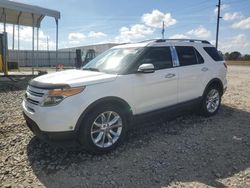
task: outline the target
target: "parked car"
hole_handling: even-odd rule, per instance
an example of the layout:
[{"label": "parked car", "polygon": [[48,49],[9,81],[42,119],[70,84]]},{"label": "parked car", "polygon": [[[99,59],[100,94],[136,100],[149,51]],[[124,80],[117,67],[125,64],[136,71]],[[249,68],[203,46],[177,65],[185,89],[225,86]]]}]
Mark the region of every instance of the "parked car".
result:
[{"label": "parked car", "polygon": [[77,140],[86,149],[91,152],[100,153],[108,152],[113,149],[121,143],[125,137],[127,129],[133,120],[143,115],[161,111],[164,117],[164,111],[170,109],[178,109],[184,107],[198,107],[205,116],[212,116],[218,112],[221,102],[221,98],[227,87],[227,82],[226,77],[227,67],[223,58],[218,52],[209,42],[201,40],[166,40],[160,39],[142,42],[134,44],[127,44],[114,47],[98,56],[87,64],[80,70],[70,70],[44,75],[31,80],[27,88],[26,94],[22,104],[24,116],[31,131],[40,138],[49,141]]}]

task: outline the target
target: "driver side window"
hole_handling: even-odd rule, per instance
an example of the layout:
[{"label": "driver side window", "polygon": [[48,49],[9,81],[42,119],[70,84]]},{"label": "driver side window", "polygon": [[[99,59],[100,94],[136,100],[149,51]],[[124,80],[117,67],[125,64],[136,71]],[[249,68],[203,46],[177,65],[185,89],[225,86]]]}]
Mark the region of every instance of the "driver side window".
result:
[{"label": "driver side window", "polygon": [[140,64],[144,64],[149,63],[153,64],[155,68],[155,70],[165,69],[167,68],[171,68],[173,67],[172,58],[171,54],[170,47],[151,47],[148,51],[144,56],[142,59]]}]

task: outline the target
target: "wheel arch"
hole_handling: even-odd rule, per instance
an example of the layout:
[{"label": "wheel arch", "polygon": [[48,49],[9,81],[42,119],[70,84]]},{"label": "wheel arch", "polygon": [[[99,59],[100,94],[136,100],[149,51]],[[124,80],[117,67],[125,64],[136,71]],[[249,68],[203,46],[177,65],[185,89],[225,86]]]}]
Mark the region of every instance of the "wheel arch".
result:
[{"label": "wheel arch", "polygon": [[203,96],[202,94],[203,97],[208,88],[212,86],[213,85],[219,86],[218,87],[221,93],[221,95],[223,95],[223,91],[224,87],[223,89],[223,84],[221,80],[218,78],[213,78],[213,79],[209,81],[205,88],[203,92]]},{"label": "wheel arch", "polygon": [[81,125],[83,121],[87,114],[93,110],[98,106],[104,104],[114,104],[119,106],[125,111],[128,122],[130,122],[132,118],[133,114],[133,112],[131,106],[124,100],[118,97],[109,96],[111,97],[106,97],[99,99],[92,103],[83,111],[78,120],[75,129],[75,131],[79,131]]}]

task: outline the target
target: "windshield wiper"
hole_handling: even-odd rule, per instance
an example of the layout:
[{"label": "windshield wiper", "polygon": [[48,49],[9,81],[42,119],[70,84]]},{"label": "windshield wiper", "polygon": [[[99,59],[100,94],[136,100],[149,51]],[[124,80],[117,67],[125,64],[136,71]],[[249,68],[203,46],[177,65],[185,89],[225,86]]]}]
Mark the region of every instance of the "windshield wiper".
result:
[{"label": "windshield wiper", "polygon": [[99,69],[95,68],[88,67],[90,68],[84,68],[81,70],[86,70],[93,71],[100,72]]}]

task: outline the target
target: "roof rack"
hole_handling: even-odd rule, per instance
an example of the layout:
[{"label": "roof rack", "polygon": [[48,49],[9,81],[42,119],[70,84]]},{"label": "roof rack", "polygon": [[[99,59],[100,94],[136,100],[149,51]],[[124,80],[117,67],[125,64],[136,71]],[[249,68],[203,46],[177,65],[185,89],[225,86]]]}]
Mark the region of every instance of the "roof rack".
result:
[{"label": "roof rack", "polygon": [[170,41],[168,42],[172,41],[187,42],[198,42],[208,44],[209,44],[211,43],[206,40],[189,39],[151,39],[149,40],[145,40],[138,43],[151,42],[166,42]]},{"label": "roof rack", "polygon": [[202,40],[192,39],[159,39],[154,42],[161,42],[174,41],[189,42],[197,42],[209,44],[211,43],[206,40]]},{"label": "roof rack", "polygon": [[144,40],[137,43],[141,43],[150,42],[154,42],[161,39],[150,39],[148,40]]}]

